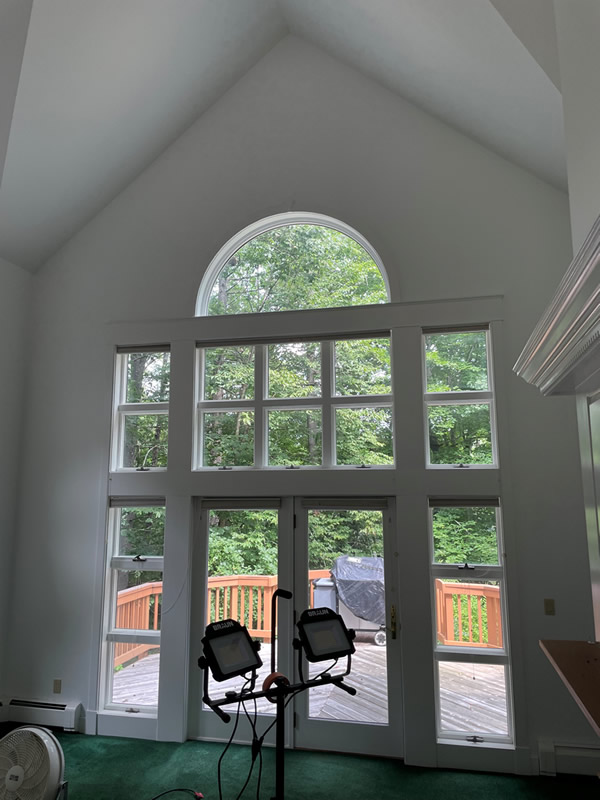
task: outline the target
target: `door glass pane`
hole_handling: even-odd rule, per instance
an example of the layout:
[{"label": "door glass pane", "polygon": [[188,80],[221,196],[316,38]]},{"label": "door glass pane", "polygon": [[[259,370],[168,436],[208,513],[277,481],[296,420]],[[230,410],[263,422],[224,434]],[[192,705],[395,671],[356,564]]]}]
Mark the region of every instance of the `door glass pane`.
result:
[{"label": "door glass pane", "polygon": [[[348,628],[353,628],[358,633],[355,641],[356,653],[352,658],[352,671],[346,680],[358,690],[354,698],[331,685],[309,690],[309,716],[313,718],[352,722],[388,724],[387,673],[387,656],[385,644],[385,600],[383,546],[383,517],[381,511],[337,510],[313,510],[308,511],[308,565],[309,607],[329,607],[341,615]],[[331,662],[309,664],[309,674],[314,677],[324,670]],[[342,672],[346,665],[344,659],[333,672]]]},{"label": "door glass pane", "polygon": [[442,404],[428,406],[430,457],[430,464],[493,464],[491,436],[490,407],[488,403],[475,404],[467,403],[454,405]]},{"label": "door glass pane", "polygon": [[112,646],[112,672],[111,691],[109,695],[109,703],[150,706],[158,706],[159,669],[160,665],[160,644],[143,644],[132,642],[114,642]]},{"label": "door glass pane", "polygon": [[503,640],[500,585],[498,581],[485,581],[470,582],[465,580],[441,579],[437,578],[434,582],[436,617],[436,633],[438,646],[491,648],[498,649],[503,648]]},{"label": "door glass pane", "polygon": [[299,466],[314,466],[322,464],[322,440],[321,409],[299,409],[297,410],[269,410],[268,418],[269,465],[286,466],[290,465]]},{"label": "door glass pane", "polygon": [[[260,657],[264,665],[258,675],[257,688],[261,688],[263,679],[270,673],[271,643],[271,600],[278,583],[278,513],[276,509],[254,510],[233,510],[211,509],[209,520],[207,624],[231,618],[246,626],[252,638],[261,643]],[[217,683],[210,675],[209,691],[211,698],[220,698],[228,691],[241,689],[245,681],[242,675]],[[275,705],[265,699],[258,700],[258,712],[275,714]]]},{"label": "door glass pane", "polygon": [[268,345],[268,398],[291,398],[316,397],[321,395],[321,343],[305,342]]},{"label": "door glass pane", "polygon": [[508,725],[506,679],[505,669],[504,665],[480,664],[457,662],[439,662],[438,667],[440,710],[440,733],[463,732],[470,734],[493,734],[501,736],[508,736]]}]

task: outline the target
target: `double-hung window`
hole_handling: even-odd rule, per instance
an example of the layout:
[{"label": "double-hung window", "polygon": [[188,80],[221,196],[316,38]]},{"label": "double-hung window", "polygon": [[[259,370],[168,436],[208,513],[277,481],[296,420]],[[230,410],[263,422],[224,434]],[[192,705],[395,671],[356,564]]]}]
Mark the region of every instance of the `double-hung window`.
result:
[{"label": "double-hung window", "polygon": [[[158,705],[158,686],[162,600],[165,511],[164,502],[151,500],[121,501],[113,499],[109,511],[109,529],[105,597],[104,644],[104,706],[108,708],[155,712]],[[136,673],[125,672],[125,667],[136,663]]]},{"label": "double-hung window", "polygon": [[426,383],[425,390],[425,402],[429,432],[428,455],[428,466],[438,465],[460,467],[497,465],[492,373],[489,363],[489,331],[485,329],[464,331],[431,331],[425,333],[424,340]]},{"label": "double-hung window", "polygon": [[168,426],[170,379],[170,351],[166,348],[151,348],[153,349],[119,350],[117,357],[113,429],[112,469],[135,469],[141,471],[166,467],[168,456]]}]

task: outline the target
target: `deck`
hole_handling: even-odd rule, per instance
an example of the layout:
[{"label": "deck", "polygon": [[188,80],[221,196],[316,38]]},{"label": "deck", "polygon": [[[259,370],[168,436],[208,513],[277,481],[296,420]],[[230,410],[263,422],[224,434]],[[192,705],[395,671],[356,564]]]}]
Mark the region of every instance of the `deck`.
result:
[{"label": "deck", "polygon": [[[506,698],[503,668],[486,665],[464,664],[457,662],[445,662],[440,670],[442,731],[459,731],[498,734],[507,734]],[[357,642],[352,664],[352,672],[346,681],[357,688],[357,695],[352,697],[333,686],[320,687],[311,691],[309,701],[310,718],[384,724],[387,720],[386,649],[366,642]],[[151,654],[115,672],[113,682],[113,702],[136,705],[157,705],[159,654]],[[220,697],[227,690],[240,687],[243,681],[236,679],[218,684],[211,679],[209,691],[213,697]],[[258,687],[270,670],[270,645],[263,645],[261,655],[264,665],[257,682]],[[274,705],[264,698],[258,701],[259,713],[274,713]],[[310,670],[311,677],[316,676],[323,667],[315,663]]]}]

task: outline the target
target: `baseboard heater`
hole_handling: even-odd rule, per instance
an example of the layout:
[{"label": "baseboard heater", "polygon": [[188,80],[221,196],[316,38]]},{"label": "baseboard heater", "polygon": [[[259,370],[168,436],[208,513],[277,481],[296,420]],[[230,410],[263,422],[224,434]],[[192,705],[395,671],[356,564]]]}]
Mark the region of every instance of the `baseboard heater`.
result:
[{"label": "baseboard heater", "polygon": [[83,709],[81,703],[77,702],[58,703],[34,700],[26,700],[14,698],[5,703],[5,717],[8,721],[62,728],[66,731],[78,731]]}]

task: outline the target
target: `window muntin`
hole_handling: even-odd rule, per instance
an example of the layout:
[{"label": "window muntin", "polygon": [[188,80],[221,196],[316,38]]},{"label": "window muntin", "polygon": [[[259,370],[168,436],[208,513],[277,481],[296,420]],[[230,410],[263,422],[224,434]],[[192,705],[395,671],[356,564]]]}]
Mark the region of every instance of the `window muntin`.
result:
[{"label": "window muntin", "polygon": [[[114,501],[108,516],[108,556],[106,574],[104,638],[106,642],[105,682],[104,703],[107,708],[120,703],[156,707],[158,699],[158,678],[164,559],[165,505],[158,503],[122,504]],[[148,671],[148,686],[143,690],[134,678],[142,671]],[[151,664],[144,659],[156,655]]]},{"label": "window muntin", "polygon": [[112,469],[133,469],[141,471],[166,468],[168,457],[168,421],[170,386],[170,353],[168,348],[156,349],[141,349],[118,352],[116,359],[116,371],[113,430]]},{"label": "window muntin", "polygon": [[468,331],[425,332],[423,338],[425,387],[424,398],[428,431],[427,450],[427,466],[461,467],[490,466],[497,464],[494,396],[490,365],[490,337],[487,329]]},{"label": "window muntin", "polygon": [[374,260],[375,252],[365,243],[371,253],[357,240],[358,234],[340,223],[335,228],[324,224],[277,221],[249,238],[241,236],[240,246],[233,251],[227,246],[219,263],[209,269],[211,275],[217,269],[208,297],[205,314],[212,315],[255,313],[362,305],[388,302],[387,288],[379,266]]},{"label": "window muntin", "polygon": [[[287,468],[295,467],[388,466],[394,464],[393,445],[390,346],[389,334],[367,339],[308,341],[294,341],[252,345],[254,376],[255,392],[240,399],[223,392],[216,398],[214,390],[207,393],[207,363],[214,364],[224,350],[228,350],[227,369],[229,385],[250,385],[250,380],[239,381],[236,375],[235,347],[198,347],[200,386],[198,392],[196,430],[196,468],[274,467]],[[248,362],[242,352],[238,362],[240,374],[248,373]],[[335,393],[340,381],[353,392],[345,395]],[[348,365],[348,373],[343,373],[343,365]]]}]

